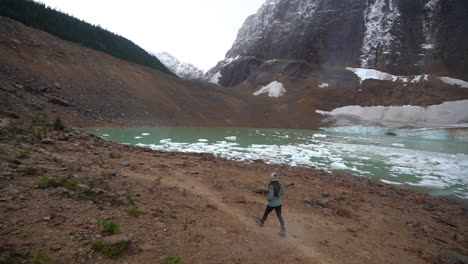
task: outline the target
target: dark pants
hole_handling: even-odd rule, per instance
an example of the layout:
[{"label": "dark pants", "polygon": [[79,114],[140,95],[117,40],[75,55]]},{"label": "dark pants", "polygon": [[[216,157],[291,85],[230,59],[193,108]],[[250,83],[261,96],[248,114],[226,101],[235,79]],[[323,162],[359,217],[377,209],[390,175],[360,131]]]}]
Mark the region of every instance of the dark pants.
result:
[{"label": "dark pants", "polygon": [[272,207],[268,205],[267,206],[265,210],[264,214],[261,220],[262,220],[263,223],[266,222],[267,219],[269,214],[274,210],[275,210],[277,216],[281,226],[281,230],[285,231],[284,221],[282,217],[282,205],[276,207]]}]

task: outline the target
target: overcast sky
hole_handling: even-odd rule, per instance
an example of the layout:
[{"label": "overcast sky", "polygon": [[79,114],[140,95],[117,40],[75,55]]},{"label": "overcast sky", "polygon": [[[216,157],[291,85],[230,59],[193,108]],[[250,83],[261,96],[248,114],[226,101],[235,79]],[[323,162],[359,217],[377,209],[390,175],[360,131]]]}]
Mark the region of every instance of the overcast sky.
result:
[{"label": "overcast sky", "polygon": [[223,59],[225,54],[231,47],[237,35],[238,30],[249,15],[255,13],[266,0],[131,0],[37,0],[40,2],[93,24],[98,25],[131,40],[148,51],[153,53],[166,51],[183,61],[192,63],[203,70],[207,70]]}]

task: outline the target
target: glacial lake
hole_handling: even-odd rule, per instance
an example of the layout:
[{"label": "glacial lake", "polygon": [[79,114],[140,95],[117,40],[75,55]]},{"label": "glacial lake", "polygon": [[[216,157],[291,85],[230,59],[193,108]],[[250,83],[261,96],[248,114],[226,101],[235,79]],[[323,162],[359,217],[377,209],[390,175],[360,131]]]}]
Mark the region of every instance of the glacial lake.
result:
[{"label": "glacial lake", "polygon": [[277,129],[238,128],[193,127],[149,127],[127,128],[97,128],[91,132],[106,139],[122,143],[143,146],[162,151],[212,153],[219,157],[241,161],[251,161],[260,159],[269,164],[286,164],[291,166],[310,167],[367,177],[377,178],[386,183],[411,186],[436,195],[453,196],[468,200],[468,128],[411,129],[389,130],[384,128],[355,126],[349,127],[328,128],[324,131]]}]

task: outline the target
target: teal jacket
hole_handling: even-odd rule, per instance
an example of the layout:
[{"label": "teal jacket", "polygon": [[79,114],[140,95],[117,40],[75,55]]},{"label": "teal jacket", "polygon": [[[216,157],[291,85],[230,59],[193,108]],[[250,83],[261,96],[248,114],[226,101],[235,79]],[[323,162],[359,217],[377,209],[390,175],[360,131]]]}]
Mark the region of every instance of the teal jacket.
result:
[{"label": "teal jacket", "polygon": [[270,186],[269,190],[269,194],[267,198],[268,204],[271,207],[276,207],[282,205],[282,201],[281,198],[284,194],[284,189],[283,185],[280,185],[280,189],[278,197],[274,197],[274,187],[272,186]]}]

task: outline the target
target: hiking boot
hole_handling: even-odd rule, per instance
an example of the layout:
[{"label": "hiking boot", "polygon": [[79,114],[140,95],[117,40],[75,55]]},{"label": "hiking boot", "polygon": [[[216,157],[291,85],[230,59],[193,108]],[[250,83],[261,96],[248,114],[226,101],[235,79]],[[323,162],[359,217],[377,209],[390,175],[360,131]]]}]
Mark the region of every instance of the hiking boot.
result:
[{"label": "hiking boot", "polygon": [[263,227],[264,225],[264,221],[263,223],[262,219],[258,218],[257,217],[256,222],[260,227]]},{"label": "hiking boot", "polygon": [[282,230],[277,234],[283,237],[286,237],[287,234],[285,230]]}]

